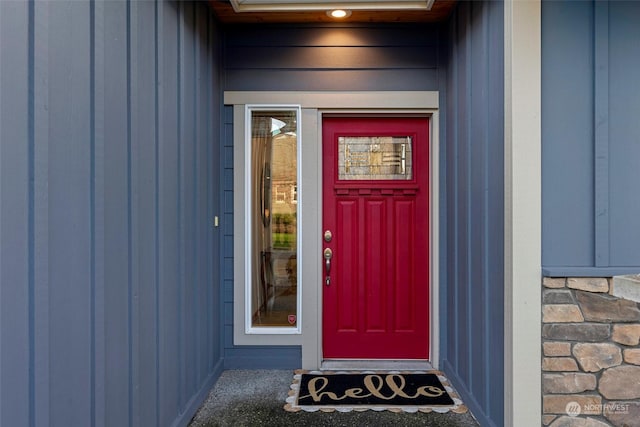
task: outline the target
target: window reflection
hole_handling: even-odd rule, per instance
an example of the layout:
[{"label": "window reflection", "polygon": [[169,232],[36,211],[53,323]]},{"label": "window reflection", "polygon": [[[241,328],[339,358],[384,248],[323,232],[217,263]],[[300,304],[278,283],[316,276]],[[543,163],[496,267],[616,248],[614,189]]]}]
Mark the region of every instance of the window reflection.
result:
[{"label": "window reflection", "polygon": [[251,115],[251,138],[252,216],[251,220],[252,232],[252,278],[250,295],[252,311],[252,327],[296,327],[298,318],[297,307],[298,298],[297,261],[297,122],[296,111],[260,111],[252,110]]}]

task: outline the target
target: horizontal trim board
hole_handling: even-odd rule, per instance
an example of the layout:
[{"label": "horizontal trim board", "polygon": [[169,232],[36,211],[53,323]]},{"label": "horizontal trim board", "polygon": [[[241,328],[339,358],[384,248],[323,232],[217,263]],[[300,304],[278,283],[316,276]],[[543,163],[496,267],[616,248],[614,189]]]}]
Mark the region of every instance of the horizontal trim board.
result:
[{"label": "horizontal trim board", "polygon": [[[269,104],[273,105],[284,104],[299,104],[303,108],[332,109],[383,109],[437,109],[439,105],[439,96],[437,91],[397,91],[381,92],[377,91],[347,92],[326,92],[292,91],[288,92],[252,91],[224,91],[224,104],[229,105],[258,104]],[[384,98],[384,102],[379,101]]]},{"label": "horizontal trim board", "polygon": [[620,275],[635,274],[640,274],[640,266],[634,267],[624,266],[626,267],[542,267],[542,275],[546,277],[611,277]]},{"label": "horizontal trim board", "polygon": [[267,48],[259,47],[236,47],[228,52],[225,58],[225,69],[232,69],[386,69],[401,69],[405,68],[420,69],[437,68],[436,49],[428,49],[422,50],[415,47],[343,47],[279,47]]},{"label": "horizontal trim board", "polygon": [[289,46],[309,47],[318,46],[361,46],[365,47],[406,46],[434,47],[439,45],[438,26],[434,25],[378,24],[376,26],[358,27],[350,25],[313,27],[305,26],[261,25],[262,26],[250,25],[228,27],[225,32],[225,46],[234,48],[242,46],[284,47]]},{"label": "horizontal trim board", "polygon": [[299,369],[302,365],[301,347],[251,347],[247,348],[237,347],[225,349],[224,369]]},{"label": "horizontal trim board", "polygon": [[383,70],[377,70],[237,70],[225,74],[225,89],[230,90],[241,91],[254,90],[263,90],[267,87],[271,90],[287,91],[296,90],[357,91],[377,90],[392,91],[427,90],[438,90],[438,69],[417,69]]}]

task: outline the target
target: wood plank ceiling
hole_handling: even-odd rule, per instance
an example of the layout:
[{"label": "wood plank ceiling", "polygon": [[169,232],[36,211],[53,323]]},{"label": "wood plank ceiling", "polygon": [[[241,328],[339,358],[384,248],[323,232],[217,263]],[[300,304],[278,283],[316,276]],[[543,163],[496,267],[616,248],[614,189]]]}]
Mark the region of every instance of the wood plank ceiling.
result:
[{"label": "wood plank ceiling", "polygon": [[310,11],[236,12],[228,0],[209,0],[210,5],[221,23],[226,24],[267,23],[275,24],[280,23],[334,23],[338,22],[351,23],[398,23],[437,22],[446,20],[450,14],[457,0],[436,0],[430,10],[353,10],[350,17],[339,20],[329,17],[325,11]]}]

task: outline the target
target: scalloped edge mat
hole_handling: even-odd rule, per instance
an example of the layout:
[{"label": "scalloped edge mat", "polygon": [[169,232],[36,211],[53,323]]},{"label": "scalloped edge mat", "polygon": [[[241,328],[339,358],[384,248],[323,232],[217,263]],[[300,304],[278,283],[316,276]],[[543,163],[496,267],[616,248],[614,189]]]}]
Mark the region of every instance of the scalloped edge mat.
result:
[{"label": "scalloped edge mat", "polygon": [[[468,408],[463,403],[458,394],[450,384],[448,380],[441,371],[434,370],[424,371],[382,371],[376,370],[354,371],[343,371],[295,370],[293,379],[284,408],[286,411],[293,412],[305,411],[306,412],[349,412],[353,411],[360,412],[369,410],[378,411],[382,411],[416,413],[416,412],[427,413],[433,412],[440,413],[445,413],[450,412],[462,414],[468,412]],[[324,404],[314,405],[298,405],[298,399],[302,374],[321,375],[350,374],[374,374],[378,375],[397,374],[435,374],[453,401],[454,405],[395,405],[391,404],[387,405],[373,405],[369,404],[357,405]]]}]

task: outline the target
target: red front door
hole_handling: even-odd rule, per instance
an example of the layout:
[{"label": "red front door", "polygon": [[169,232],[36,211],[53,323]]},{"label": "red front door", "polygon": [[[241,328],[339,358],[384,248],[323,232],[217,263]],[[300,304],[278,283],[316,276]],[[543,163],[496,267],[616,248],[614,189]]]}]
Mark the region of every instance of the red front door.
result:
[{"label": "red front door", "polygon": [[326,256],[323,272],[323,355],[325,359],[427,359],[429,355],[429,158],[428,122],[426,118],[336,118],[323,119],[323,252]]}]

